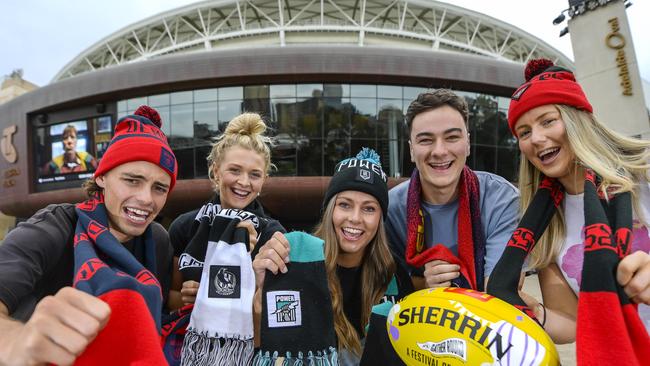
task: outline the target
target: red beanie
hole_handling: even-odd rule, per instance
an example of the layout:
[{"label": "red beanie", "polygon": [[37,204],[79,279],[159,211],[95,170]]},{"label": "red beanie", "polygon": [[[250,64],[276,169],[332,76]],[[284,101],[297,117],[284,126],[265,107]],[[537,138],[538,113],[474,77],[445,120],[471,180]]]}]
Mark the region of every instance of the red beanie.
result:
[{"label": "red beanie", "polygon": [[543,105],[554,104],[568,105],[592,113],[593,109],[580,86],[576,81],[572,72],[560,67],[554,66],[553,62],[547,59],[536,59],[530,61],[527,65],[525,71],[526,82],[515,91],[511,98],[508,114],[508,122],[511,132],[516,136],[514,129],[516,122],[523,114],[532,109]]},{"label": "red beanie", "polygon": [[149,106],[143,105],[138,108],[133,115],[125,116],[118,121],[115,129],[115,133],[107,150],[101,159],[98,167],[94,174],[95,178],[106,173],[117,166],[134,161],[146,161],[158,165],[171,177],[170,193],[175,184],[178,168],[175,156],[167,141],[167,137],[161,130],[161,121],[158,112]]}]

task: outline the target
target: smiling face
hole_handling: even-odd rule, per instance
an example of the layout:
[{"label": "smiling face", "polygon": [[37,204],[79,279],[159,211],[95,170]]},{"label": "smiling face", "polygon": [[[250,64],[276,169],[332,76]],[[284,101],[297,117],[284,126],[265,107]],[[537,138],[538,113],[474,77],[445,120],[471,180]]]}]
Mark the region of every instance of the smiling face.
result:
[{"label": "smiling face", "polygon": [[108,215],[110,232],[121,242],[126,242],[134,237],[142,235],[147,227],[153,221],[165,204],[169,190],[171,178],[163,169],[156,165],[145,161],[134,161],[117,166],[103,175],[96,178],[96,183],[103,189],[105,204]]},{"label": "smiling face", "polygon": [[243,209],[251,203],[259,194],[266,178],[266,169],[264,157],[255,151],[238,146],[233,146],[224,151],[224,155],[218,166],[213,164],[214,178],[218,185],[221,204],[222,208],[228,208]]},{"label": "smiling face", "polygon": [[557,108],[552,105],[545,105],[529,110],[520,117],[515,125],[515,131],[522,154],[543,174],[552,178],[558,178],[566,189],[575,185],[577,171],[575,167],[575,156],[569,144],[565,124]]},{"label": "smiling face", "polygon": [[428,202],[436,204],[446,203],[454,197],[460,177],[470,151],[469,136],[463,117],[457,110],[449,106],[444,106],[420,113],[413,118],[409,142],[411,158],[419,171],[424,197]]},{"label": "smiling face", "polygon": [[366,249],[377,233],[382,212],[379,203],[375,197],[369,194],[357,191],[341,191],[335,198],[335,204],[332,216],[332,222],[335,230],[338,243],[340,249],[338,263],[345,267],[354,267],[360,264]]}]

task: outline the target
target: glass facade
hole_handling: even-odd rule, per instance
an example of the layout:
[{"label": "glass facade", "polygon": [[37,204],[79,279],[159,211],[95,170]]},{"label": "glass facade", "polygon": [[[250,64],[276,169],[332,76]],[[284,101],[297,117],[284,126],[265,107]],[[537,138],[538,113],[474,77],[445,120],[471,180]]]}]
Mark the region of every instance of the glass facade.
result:
[{"label": "glass facade", "polygon": [[[364,84],[273,84],[205,89],[139,97],[118,102],[118,117],[134,112],[139,105],[148,104],[158,110],[163,121],[163,128],[179,161],[179,179],[207,177],[206,158],[212,142],[225,128],[228,121],[244,111],[261,113],[269,128],[268,134],[275,140],[271,158],[277,168],[273,176],[330,176],[337,162],[358,152],[361,147],[372,147],[380,154],[385,171],[394,177],[410,176],[414,165],[410,161],[407,133],[404,124],[404,114],[411,101],[426,88],[406,86]],[[519,154],[515,139],[511,136],[506,121],[508,98],[470,92],[457,91],[469,103],[469,126],[472,148],[467,164],[474,169],[497,173],[511,181],[515,180]]]}]

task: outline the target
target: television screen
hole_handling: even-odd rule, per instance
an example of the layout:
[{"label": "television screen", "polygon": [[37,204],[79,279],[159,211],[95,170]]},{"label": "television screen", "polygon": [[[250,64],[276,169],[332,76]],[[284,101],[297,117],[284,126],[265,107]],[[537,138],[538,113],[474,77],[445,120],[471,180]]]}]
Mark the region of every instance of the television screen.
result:
[{"label": "television screen", "polygon": [[35,132],[35,159],[37,191],[64,188],[64,182],[75,182],[71,186],[78,185],[78,181],[88,179],[96,169],[110,141],[112,128],[112,116],[99,117],[70,121],[37,128]]}]

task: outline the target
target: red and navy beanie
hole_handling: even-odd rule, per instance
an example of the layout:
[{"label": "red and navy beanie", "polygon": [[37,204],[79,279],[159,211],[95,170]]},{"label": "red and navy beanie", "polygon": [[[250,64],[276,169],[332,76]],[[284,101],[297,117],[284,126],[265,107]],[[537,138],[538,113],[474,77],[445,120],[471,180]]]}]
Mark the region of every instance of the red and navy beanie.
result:
[{"label": "red and navy beanie", "polygon": [[581,87],[577,82],[572,72],[563,68],[554,65],[552,61],[547,59],[535,59],[528,62],[525,69],[525,76],[526,82],[515,91],[511,98],[508,114],[508,122],[511,132],[516,136],[514,129],[516,122],[523,114],[532,109],[543,105],[554,104],[568,105],[592,113],[593,109]]},{"label": "red and navy beanie", "polygon": [[94,174],[95,178],[104,174],[117,166],[134,161],[146,161],[158,165],[171,177],[170,193],[175,184],[178,168],[177,162],[174,154],[168,143],[166,135],[161,130],[162,123],[158,112],[149,106],[143,105],[138,108],[133,115],[129,115],[122,118],[117,122],[114,135],[108,148],[100,161],[99,165]]},{"label": "red and navy beanie", "polygon": [[324,198],[323,209],[326,207],[332,197],[337,193],[348,190],[359,191],[372,195],[376,198],[382,210],[384,217],[386,217],[388,208],[388,195],[387,176],[382,169],[380,161],[380,157],[373,149],[363,148],[356,157],[345,159],[337,164],[334,174],[331,179]]}]

